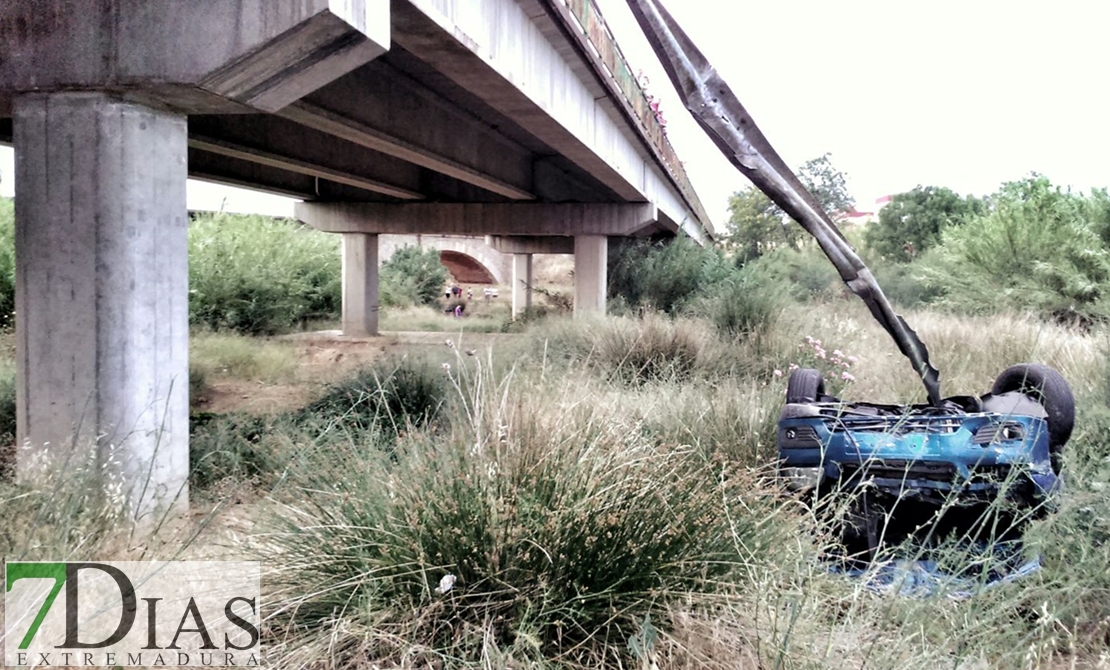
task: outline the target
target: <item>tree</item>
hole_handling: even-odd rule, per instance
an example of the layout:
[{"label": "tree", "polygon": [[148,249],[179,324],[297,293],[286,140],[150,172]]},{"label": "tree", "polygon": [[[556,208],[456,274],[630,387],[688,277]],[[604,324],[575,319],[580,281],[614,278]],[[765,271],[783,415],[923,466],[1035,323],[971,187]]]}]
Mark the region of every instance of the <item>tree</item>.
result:
[{"label": "tree", "polygon": [[926,282],[942,290],[943,302],[967,311],[1033,310],[1063,321],[1086,323],[1105,320],[1110,314],[1110,253],[1100,236],[1108,214],[1104,192],[1096,191],[1089,197],[1052,185],[1046,177],[1035,175],[1025,180],[1004,184],[992,198],[992,210],[959,226],[948,226],[942,235],[942,241],[923,266]]},{"label": "tree", "polygon": [[761,191],[754,187],[749,187],[730,196],[729,207],[730,215],[726,245],[732,249],[740,263],[746,263],[783,246],[796,247],[804,232],[802,228],[786,217],[780,208],[776,205]]},{"label": "tree", "polygon": [[390,306],[404,306],[414,304],[432,304],[439,296],[448,278],[448,273],[441,263],[439,251],[431,248],[426,249],[415,246],[405,246],[395,251],[389,260],[382,263],[379,274],[382,305]]},{"label": "tree", "polygon": [[865,241],[872,250],[889,259],[906,263],[927,249],[936,246],[940,241],[943,230],[949,227],[966,223],[971,217],[983,213],[985,207],[983,202],[971,197],[964,198],[946,187],[924,187],[919,185],[909,192],[895,195],[889,204],[880,211],[879,220],[866,229]]},{"label": "tree", "polygon": [[[787,247],[797,248],[805,237],[804,229],[790,218],[761,191],[753,187],[733,193],[729,201],[730,218],[727,226],[726,245],[732,249],[740,263],[746,263],[778,248]],[[797,172],[799,179],[814,196],[832,219],[854,208],[854,200],[848,192],[845,175],[834,167],[827,152],[822,156],[806,162]]]},{"label": "tree", "polygon": [[847,188],[847,176],[832,164],[830,152],[808,161],[801,166],[797,172],[799,179],[833,220],[837,220],[842,215],[855,210],[855,201]]}]

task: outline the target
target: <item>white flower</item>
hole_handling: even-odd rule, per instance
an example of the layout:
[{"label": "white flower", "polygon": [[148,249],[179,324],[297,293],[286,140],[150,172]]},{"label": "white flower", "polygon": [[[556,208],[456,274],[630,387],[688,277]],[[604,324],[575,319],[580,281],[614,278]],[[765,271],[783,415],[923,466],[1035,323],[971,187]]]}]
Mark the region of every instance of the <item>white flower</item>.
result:
[{"label": "white flower", "polygon": [[775,377],[781,377],[783,374],[782,370],[776,369],[772,372]]},{"label": "white flower", "polygon": [[448,573],[441,578],[439,585],[435,590],[436,593],[441,594],[445,594],[452,589],[457,579],[455,575]]},{"label": "white flower", "polygon": [[450,348],[454,348],[454,344],[452,340],[451,339],[447,339],[446,341],[445,339],[445,346],[449,347]]},{"label": "white flower", "polygon": [[450,364],[445,362],[442,365],[443,370],[450,372],[451,368]]}]

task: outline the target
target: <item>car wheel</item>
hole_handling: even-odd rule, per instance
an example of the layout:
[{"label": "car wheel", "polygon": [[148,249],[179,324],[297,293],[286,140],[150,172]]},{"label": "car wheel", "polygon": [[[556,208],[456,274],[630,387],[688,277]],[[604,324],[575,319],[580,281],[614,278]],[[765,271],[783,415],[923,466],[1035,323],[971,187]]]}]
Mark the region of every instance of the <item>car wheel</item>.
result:
[{"label": "car wheel", "polygon": [[824,381],[819,370],[808,368],[799,368],[792,371],[788,379],[787,388],[787,403],[808,403],[817,402],[825,393]]},{"label": "car wheel", "polygon": [[1014,391],[1018,391],[1038,401],[1045,409],[1049,433],[1049,445],[1054,470],[1059,473],[1060,453],[1070,437],[1074,426],[1075,410],[1075,401],[1069,385],[1060,373],[1050,367],[1039,364],[1020,364],[1011,367],[1002,372],[995,381],[991,392],[995,395]]}]

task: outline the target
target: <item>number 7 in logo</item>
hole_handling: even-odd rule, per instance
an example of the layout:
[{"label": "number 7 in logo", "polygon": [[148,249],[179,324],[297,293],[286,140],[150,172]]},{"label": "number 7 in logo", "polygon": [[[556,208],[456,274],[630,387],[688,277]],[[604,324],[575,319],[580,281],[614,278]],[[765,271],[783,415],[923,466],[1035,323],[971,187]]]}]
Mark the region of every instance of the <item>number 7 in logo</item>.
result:
[{"label": "number 7 in logo", "polygon": [[67,570],[65,563],[8,563],[6,571],[6,592],[10,592],[14,583],[20,579],[26,578],[37,579],[54,579],[54,585],[45,600],[32,624],[20,644],[18,649],[27,649],[42,623],[66,580]]}]

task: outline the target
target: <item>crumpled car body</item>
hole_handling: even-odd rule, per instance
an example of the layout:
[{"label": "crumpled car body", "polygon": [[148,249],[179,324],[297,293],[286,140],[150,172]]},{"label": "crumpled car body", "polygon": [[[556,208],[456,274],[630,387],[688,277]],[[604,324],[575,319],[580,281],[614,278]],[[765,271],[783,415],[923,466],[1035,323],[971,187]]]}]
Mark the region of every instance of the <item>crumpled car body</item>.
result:
[{"label": "crumpled car body", "polygon": [[942,504],[946,501],[973,502],[992,500],[1004,489],[1020,503],[1035,504],[1057,491],[1062,483],[1052,466],[1047,414],[1041,405],[1018,391],[1003,394],[945,399],[942,408],[929,405],[902,406],[841,402],[833,397],[819,402],[786,403],[776,428],[780,473],[787,488],[797,491],[855,490],[861,487],[900,499],[909,499]]}]

